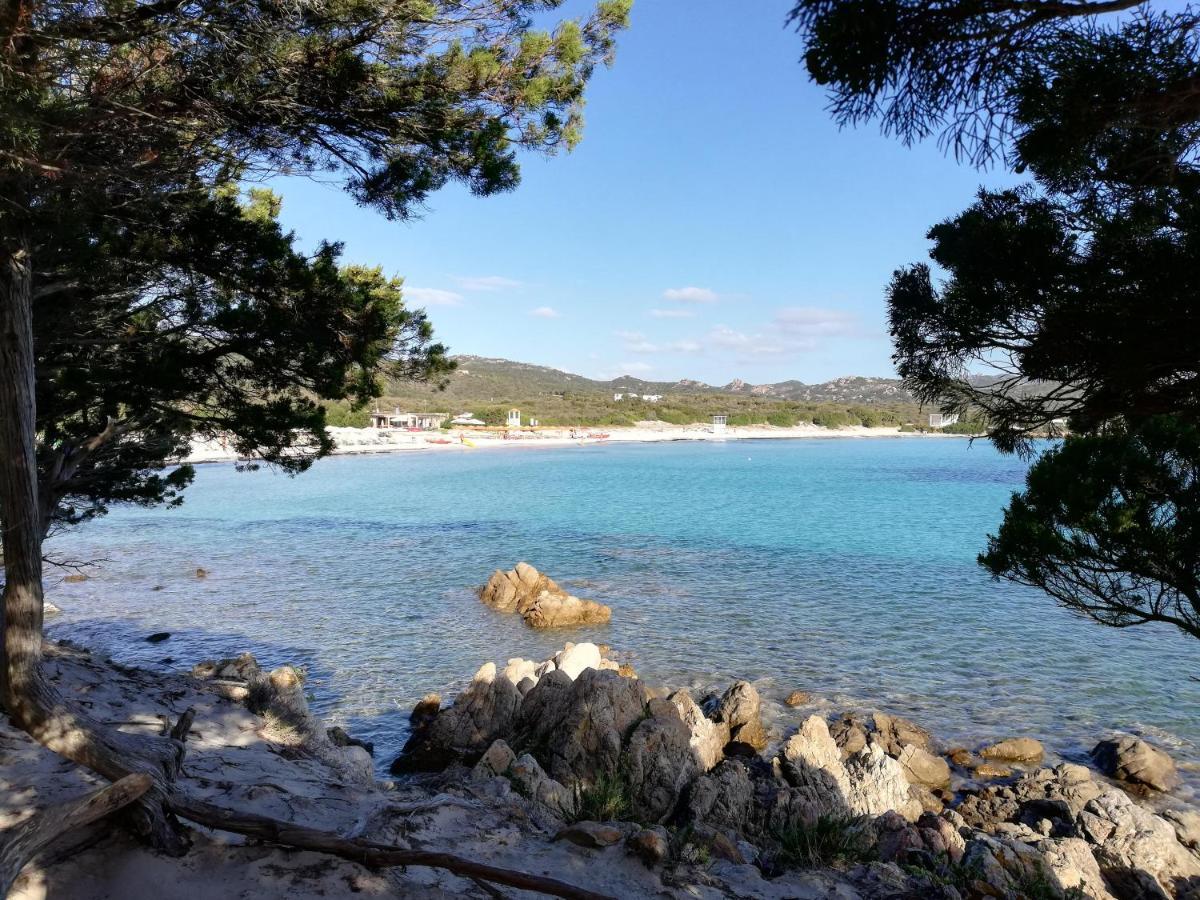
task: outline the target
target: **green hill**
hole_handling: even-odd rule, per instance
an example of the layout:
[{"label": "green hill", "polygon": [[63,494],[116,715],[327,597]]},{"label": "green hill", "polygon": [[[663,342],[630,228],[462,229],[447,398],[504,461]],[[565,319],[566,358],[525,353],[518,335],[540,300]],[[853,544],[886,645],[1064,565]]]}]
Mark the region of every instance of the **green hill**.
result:
[{"label": "green hill", "polygon": [[[470,413],[490,424],[503,424],[508,408],[520,408],[525,418],[534,417],[545,425],[615,426],[655,420],[676,424],[707,422],[713,414],[727,414],[731,425],[766,424],[788,426],[808,422],[831,426],[864,424],[870,426],[895,425],[920,421],[920,408],[897,379],[848,377],[811,385],[796,381],[756,385],[737,380],[720,387],[692,380],[670,382],[650,381],[626,375],[605,382],[547,367],[501,359],[464,355],[455,358],[458,366],[441,389],[425,384],[395,381],[387,383],[379,408],[399,407],[416,412]],[[329,424],[366,425],[366,412],[331,406]],[[661,396],[657,403],[640,399],[645,394]],[[619,401],[613,398],[617,393],[627,395]]]}]

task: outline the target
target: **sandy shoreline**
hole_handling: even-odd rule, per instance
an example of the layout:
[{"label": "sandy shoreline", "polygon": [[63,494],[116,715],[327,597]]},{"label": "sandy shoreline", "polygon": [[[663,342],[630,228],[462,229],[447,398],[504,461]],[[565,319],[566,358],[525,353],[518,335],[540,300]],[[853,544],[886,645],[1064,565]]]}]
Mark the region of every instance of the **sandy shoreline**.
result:
[{"label": "sandy shoreline", "polygon": [[[715,433],[709,425],[678,426],[655,422],[646,422],[630,427],[592,428],[545,428],[516,431],[506,439],[503,429],[481,429],[461,428],[432,432],[383,431],[370,428],[328,428],[337,445],[334,455],[432,451],[437,452],[458,452],[519,447],[532,448],[552,448],[586,446],[608,443],[650,443],[684,441],[710,441],[827,438],[948,438],[962,435],[906,433],[895,427],[871,428],[856,426],[834,429],[811,425],[789,427],[759,426],[732,426],[722,433]],[[188,456],[181,461],[187,463],[232,462],[239,458],[233,450],[216,441],[194,441]]]}]

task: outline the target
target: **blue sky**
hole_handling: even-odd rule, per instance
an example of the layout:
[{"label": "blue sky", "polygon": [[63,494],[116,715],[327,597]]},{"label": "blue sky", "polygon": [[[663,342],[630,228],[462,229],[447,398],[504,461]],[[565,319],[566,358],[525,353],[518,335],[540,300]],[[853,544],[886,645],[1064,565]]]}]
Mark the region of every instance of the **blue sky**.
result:
[{"label": "blue sky", "polygon": [[345,241],[347,261],[376,265],[404,277],[409,304],[427,307],[438,334],[454,352],[511,358],[602,378],[628,374],[661,381],[689,377],[720,385],[738,377],[757,384],[794,378],[813,383],[844,375],[893,375],[882,291],[895,267],[926,258],[928,226],[967,207],[979,186],[1013,183],[1006,173],[981,173],[944,156],[932,142],[910,149],[880,135],[875,125],[840,131],[825,111],[825,97],[803,72],[799,37],[784,27],[788,0],[638,0],[612,69],[598,71],[589,90],[584,141],[572,154],[524,158],[522,186],[510,194],[480,199],[455,186],[435,195],[423,219],[396,224],[356,205],[334,186],[290,179],[272,184],[284,197],[282,220],[309,246],[323,238]]}]

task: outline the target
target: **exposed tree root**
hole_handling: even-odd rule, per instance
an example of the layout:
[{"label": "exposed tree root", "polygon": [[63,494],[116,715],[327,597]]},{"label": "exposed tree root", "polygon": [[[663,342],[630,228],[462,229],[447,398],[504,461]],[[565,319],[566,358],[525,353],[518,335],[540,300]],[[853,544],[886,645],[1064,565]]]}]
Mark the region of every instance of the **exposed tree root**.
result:
[{"label": "exposed tree root", "polygon": [[61,835],[96,821],[128,805],[142,796],[152,785],[151,777],[134,773],[85,796],[53,806],[41,811],[28,820],[6,831],[0,838],[0,897],[6,896],[23,868],[35,855]]},{"label": "exposed tree root", "polygon": [[259,815],[232,810],[187,797],[175,797],[173,810],[183,818],[214,829],[246,835],[286,846],[334,855],[373,868],[424,866],[444,869],[458,875],[573,900],[614,900],[607,895],[599,894],[555,879],[487,865],[447,853],[399,848],[388,845],[344,838],[334,834]]},{"label": "exposed tree root", "polygon": [[[23,721],[14,716],[13,721],[50,749],[116,782],[107,789],[138,787],[137,793],[112,795],[124,799],[120,806],[130,805],[135,831],[157,849],[178,856],[188,847],[176,817],[216,830],[236,833],[285,846],[333,855],[373,868],[416,866],[440,868],[461,876],[573,900],[614,900],[603,895],[551,878],[483,864],[454,854],[403,848],[349,838],[278,819],[219,806],[187,795],[175,781],[186,753],[186,738],[195,716],[190,707],[172,727],[164,727],[165,738],[124,734],[66,710],[54,691],[47,691],[40,699],[55,697],[50,709],[32,710],[29,704],[21,704],[33,716]],[[408,805],[411,812],[447,805],[460,805],[449,798],[436,798],[428,802]]]}]

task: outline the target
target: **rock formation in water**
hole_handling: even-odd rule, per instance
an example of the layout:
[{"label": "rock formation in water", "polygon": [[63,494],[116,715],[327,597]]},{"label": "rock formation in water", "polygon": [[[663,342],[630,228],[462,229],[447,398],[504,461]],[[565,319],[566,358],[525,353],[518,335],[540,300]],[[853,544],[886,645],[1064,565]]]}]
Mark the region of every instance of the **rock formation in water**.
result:
[{"label": "rock formation in water", "polygon": [[606,605],[576,597],[565,592],[550,578],[525,562],[519,562],[515,568],[507,572],[496,570],[479,592],[480,599],[489,606],[501,612],[518,612],[529,626],[536,628],[547,628],[606,623],[611,620],[612,609]]}]

